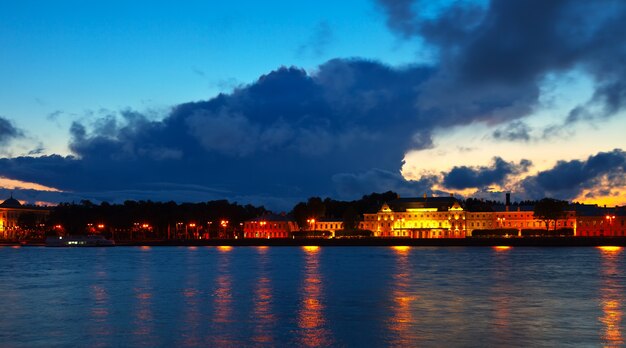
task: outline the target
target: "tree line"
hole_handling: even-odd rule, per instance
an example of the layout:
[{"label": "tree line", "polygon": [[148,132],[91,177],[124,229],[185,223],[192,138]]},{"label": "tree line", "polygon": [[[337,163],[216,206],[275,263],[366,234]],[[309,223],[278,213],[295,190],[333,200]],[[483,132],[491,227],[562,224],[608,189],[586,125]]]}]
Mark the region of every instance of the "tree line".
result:
[{"label": "tree line", "polygon": [[[94,232],[112,235],[117,232],[119,237],[132,237],[132,233],[138,234],[144,237],[148,234],[155,238],[189,238],[203,235],[209,237],[233,237],[240,231],[243,222],[271,213],[262,206],[242,205],[224,200],[218,200],[200,203],[187,203],[140,201],[126,201],[121,204],[112,204],[105,202],[98,204],[86,200],[76,203],[62,203],[52,209],[46,224],[50,229],[49,233],[59,233],[53,229],[61,228],[66,234],[80,234]],[[393,190],[382,193],[373,193],[352,201],[344,201],[328,198],[312,197],[303,202],[297,203],[289,213],[290,217],[305,229],[310,219],[320,220],[325,219],[344,222],[344,230],[357,230],[363,214],[376,213],[384,203],[388,203],[400,197]],[[556,226],[556,222],[564,217],[569,203],[551,198],[545,198],[538,201],[526,201],[512,204],[513,208],[518,205],[533,205],[536,218],[546,221],[546,226]],[[494,211],[493,207],[503,203],[470,198],[460,201],[465,210],[472,211]],[[20,225],[26,227],[33,223],[33,219],[28,215],[23,215],[20,219]]]}]

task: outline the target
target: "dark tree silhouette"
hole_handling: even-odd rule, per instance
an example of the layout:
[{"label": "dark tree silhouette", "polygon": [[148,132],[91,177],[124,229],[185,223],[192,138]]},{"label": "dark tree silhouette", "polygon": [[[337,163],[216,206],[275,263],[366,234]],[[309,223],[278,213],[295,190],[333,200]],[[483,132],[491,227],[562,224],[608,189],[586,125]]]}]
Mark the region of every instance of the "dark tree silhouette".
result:
[{"label": "dark tree silhouette", "polygon": [[544,198],[537,202],[534,207],[534,216],[539,219],[544,221],[546,225],[546,230],[549,230],[550,222],[554,221],[554,231],[557,227],[557,221],[564,218],[566,209],[568,204],[566,201],[557,200],[552,198]]}]

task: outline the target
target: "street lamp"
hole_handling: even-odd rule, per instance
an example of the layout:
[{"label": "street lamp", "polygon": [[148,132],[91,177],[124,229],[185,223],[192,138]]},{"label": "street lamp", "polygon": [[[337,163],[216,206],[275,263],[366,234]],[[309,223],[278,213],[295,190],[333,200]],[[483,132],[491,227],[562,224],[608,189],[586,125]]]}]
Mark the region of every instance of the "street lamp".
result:
[{"label": "street lamp", "polygon": [[263,237],[265,233],[265,227],[267,223],[266,221],[260,221],[260,223],[259,223],[261,227],[261,237]]},{"label": "street lamp", "polygon": [[[195,229],[195,233],[192,229],[192,236],[195,238],[193,239],[197,238],[197,230],[196,226],[197,226],[196,224],[192,222],[193,223],[189,223],[189,227],[193,229]],[[189,239],[189,236],[187,236],[187,239]]]},{"label": "street lamp", "polygon": [[615,219],[615,215],[606,215],[605,217],[609,222],[609,234],[612,235],[613,235],[612,230],[613,220]]},{"label": "street lamp", "polygon": [[313,230],[314,226],[316,220],[313,218],[309,219],[308,218],[307,222],[309,225],[309,230]]},{"label": "street lamp", "polygon": [[227,220],[222,220],[221,219],[220,224],[223,228],[224,230],[224,236],[226,236],[226,229],[229,223],[229,221]]}]

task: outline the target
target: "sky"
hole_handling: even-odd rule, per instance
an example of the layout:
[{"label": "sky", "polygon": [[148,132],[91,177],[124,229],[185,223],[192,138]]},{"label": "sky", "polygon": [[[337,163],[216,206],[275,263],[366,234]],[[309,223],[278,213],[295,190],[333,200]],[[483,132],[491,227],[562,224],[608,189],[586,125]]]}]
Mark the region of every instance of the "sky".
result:
[{"label": "sky", "polygon": [[393,190],[406,197],[426,194],[502,199],[502,192],[512,192],[514,200],[549,198],[610,205],[626,205],[626,137],[626,65],[626,3],[619,0],[582,1],[498,0],[428,1],[414,0],[173,2],[169,1],[0,1],[0,193],[31,203],[53,203],[83,200],[121,202],[127,199],[190,202],[220,199],[262,205],[275,210],[289,210],[294,203],[313,196],[352,200],[369,193]]}]

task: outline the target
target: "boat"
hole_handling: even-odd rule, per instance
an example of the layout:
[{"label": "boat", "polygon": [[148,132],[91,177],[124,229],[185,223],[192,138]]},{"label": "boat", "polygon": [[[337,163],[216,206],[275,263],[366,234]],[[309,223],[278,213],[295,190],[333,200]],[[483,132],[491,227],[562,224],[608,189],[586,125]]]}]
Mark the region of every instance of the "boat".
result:
[{"label": "boat", "polygon": [[115,241],[106,239],[103,235],[74,235],[70,236],[50,236],[46,238],[45,245],[47,247],[100,247],[115,246]]}]

